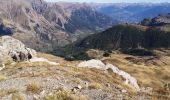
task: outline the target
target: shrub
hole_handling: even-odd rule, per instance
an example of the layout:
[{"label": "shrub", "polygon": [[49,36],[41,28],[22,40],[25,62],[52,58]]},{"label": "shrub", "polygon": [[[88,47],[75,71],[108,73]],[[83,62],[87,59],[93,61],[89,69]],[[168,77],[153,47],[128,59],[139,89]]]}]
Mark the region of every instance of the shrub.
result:
[{"label": "shrub", "polygon": [[13,93],[15,94],[12,94],[12,100],[24,100],[24,98],[21,94],[17,93]]},{"label": "shrub", "polygon": [[98,83],[92,83],[87,87],[90,89],[101,89],[103,87]]},{"label": "shrub", "polygon": [[2,81],[6,80],[6,77],[1,75],[0,76],[0,81]]},{"label": "shrub", "polygon": [[45,96],[44,99],[47,100],[87,100],[85,96],[79,96],[79,97],[72,94],[70,94],[72,93],[64,90],[60,90],[62,91],[58,91],[50,95]]},{"label": "shrub", "polygon": [[29,85],[28,83],[26,90],[33,93],[39,93],[41,89],[41,86],[39,84],[35,83],[30,83]]}]

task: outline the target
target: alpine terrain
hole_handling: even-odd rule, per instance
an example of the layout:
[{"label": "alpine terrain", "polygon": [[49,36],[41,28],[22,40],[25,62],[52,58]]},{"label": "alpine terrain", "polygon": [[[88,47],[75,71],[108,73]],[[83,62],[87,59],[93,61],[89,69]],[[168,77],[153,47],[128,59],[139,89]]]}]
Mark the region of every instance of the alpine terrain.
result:
[{"label": "alpine terrain", "polygon": [[152,3],[97,3],[97,0],[92,3],[86,3],[90,1],[88,0],[84,3],[74,0],[67,2],[50,2],[50,0],[0,0],[0,100],[169,100],[170,98],[170,11],[170,3],[155,3],[153,0]]}]

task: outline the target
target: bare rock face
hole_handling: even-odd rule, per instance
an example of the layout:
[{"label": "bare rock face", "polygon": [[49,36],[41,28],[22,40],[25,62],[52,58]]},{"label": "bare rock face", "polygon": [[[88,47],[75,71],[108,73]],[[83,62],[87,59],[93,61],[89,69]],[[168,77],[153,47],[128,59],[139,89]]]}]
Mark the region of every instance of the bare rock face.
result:
[{"label": "bare rock face", "polygon": [[160,15],[152,19],[148,18],[148,19],[145,18],[141,23],[142,25],[147,26],[162,26],[168,24],[170,24],[170,14],[165,14],[167,15]]},{"label": "bare rock face", "polygon": [[91,68],[104,69],[105,69],[105,64],[99,60],[92,59],[92,60],[85,61],[80,63],[79,65],[78,63],[78,67],[82,67]]},{"label": "bare rock face", "polygon": [[125,79],[125,83],[129,84],[135,88],[137,92],[138,90],[139,92],[140,88],[136,79],[137,78],[135,78],[128,73],[122,70],[121,70],[115,66],[114,66],[111,64],[107,64],[105,65],[102,61],[93,59],[91,60],[85,61],[80,63],[79,65],[78,63],[78,67],[93,68],[104,70],[106,70],[110,68],[113,72],[114,73],[118,74],[120,76]]},{"label": "bare rock face", "polygon": [[20,41],[9,36],[3,36],[1,37],[0,38],[0,62],[3,63],[9,63],[13,61],[22,61],[26,60],[31,59],[31,58],[36,56],[36,51],[32,49],[28,48],[21,42]]},{"label": "bare rock face", "polygon": [[128,73],[124,71],[119,69],[111,64],[107,64],[106,67],[107,68],[111,68],[113,72],[123,77],[126,81],[125,80],[126,83],[132,85],[138,92],[140,89],[140,88],[137,82],[137,80]]}]

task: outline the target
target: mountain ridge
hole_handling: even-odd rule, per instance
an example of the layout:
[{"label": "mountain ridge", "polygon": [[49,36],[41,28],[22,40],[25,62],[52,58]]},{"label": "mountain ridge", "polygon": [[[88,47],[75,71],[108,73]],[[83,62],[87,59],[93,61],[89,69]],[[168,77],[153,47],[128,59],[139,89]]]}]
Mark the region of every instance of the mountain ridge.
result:
[{"label": "mountain ridge", "polygon": [[[71,4],[68,5],[68,8],[63,7],[62,4],[50,3],[48,3],[43,0],[23,0],[20,2],[17,0],[8,0],[4,1],[0,1],[2,6],[0,8],[1,13],[0,18],[4,21],[0,21],[5,25],[8,24],[10,27],[7,28],[15,29],[11,35],[25,43],[26,45],[35,49],[39,51],[48,52],[52,51],[54,48],[58,48],[77,40],[77,38],[82,37],[82,38],[88,35],[105,29],[113,24],[113,21],[106,16],[102,14],[98,13],[87,5],[80,5],[80,7],[75,6]],[[91,22],[92,19],[96,23],[90,26]],[[74,10],[79,12],[78,13],[74,12]],[[83,18],[85,21],[81,20],[79,20]],[[23,36],[25,35],[29,35],[27,37]],[[78,8],[83,8],[81,9]],[[29,40],[31,39],[32,41]]]},{"label": "mountain ridge", "polygon": [[113,18],[114,20],[115,18],[120,22],[137,23],[144,19],[144,18],[148,18],[148,17],[152,18],[157,16],[159,14],[164,14],[169,13],[170,5],[170,3],[132,3],[128,4],[124,3],[123,4],[119,3],[120,4],[113,4],[104,6],[100,5],[97,7],[98,11],[107,15]]}]

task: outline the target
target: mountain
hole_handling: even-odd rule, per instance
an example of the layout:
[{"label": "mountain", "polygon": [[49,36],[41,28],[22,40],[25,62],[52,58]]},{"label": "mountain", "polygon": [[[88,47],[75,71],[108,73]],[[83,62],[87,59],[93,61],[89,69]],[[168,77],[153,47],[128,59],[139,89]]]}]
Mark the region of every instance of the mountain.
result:
[{"label": "mountain", "polygon": [[[39,51],[50,51],[56,46],[63,45],[67,43],[68,43],[68,38],[67,33],[59,29],[52,25],[42,16],[37,13],[33,8],[31,4],[31,0],[29,3],[28,0],[6,0],[4,1],[0,1],[1,2],[0,5],[1,5],[0,9],[1,13],[0,17],[1,21],[1,29],[3,29],[1,35],[7,35],[3,32],[10,31],[8,34],[9,34],[17,39],[21,40],[26,45]],[[53,43],[54,41],[55,43],[55,44]]]},{"label": "mountain", "polygon": [[158,4],[146,3],[119,3],[117,4],[112,4],[100,5],[96,5],[96,7],[100,13],[106,14],[107,15],[113,18],[113,19],[117,19],[120,22],[124,22],[137,23],[144,19],[145,18],[151,17],[149,18],[155,17],[159,14],[165,14],[169,13],[170,8],[170,4],[168,3],[162,3]]},{"label": "mountain", "polygon": [[[169,14],[165,14],[167,15],[158,16],[152,19],[148,20],[149,19],[145,19],[140,23],[142,24],[124,24],[116,25],[102,32],[90,35],[85,38],[70,45],[65,46],[65,47],[60,50],[55,50],[53,54],[58,55],[65,57],[65,58],[70,60],[77,59],[91,59],[86,52],[92,49],[97,50],[108,51],[112,50],[114,51],[116,50],[125,53],[142,56],[153,55],[152,50],[163,48],[165,49],[169,49],[170,47],[170,30],[169,21],[170,19]],[[108,52],[105,54],[108,55]],[[69,55],[70,56],[65,56],[65,55]]]},{"label": "mountain", "polygon": [[[83,31],[88,33],[88,31],[93,32],[99,30],[105,29],[105,28],[110,26],[113,25],[113,21],[111,18],[100,13],[96,12],[96,10],[92,7],[88,5],[90,4],[69,3],[54,3],[56,4],[52,4],[41,12],[38,12],[41,14],[50,22],[61,27],[65,30],[71,33],[77,33],[77,31]],[[114,22],[115,24],[116,22],[116,21]]]},{"label": "mountain", "polygon": [[[109,17],[98,12],[95,9],[96,4],[60,3],[48,3],[41,0],[0,0],[0,100],[153,100],[170,100],[170,30],[164,30],[169,28],[169,14],[164,15],[160,15],[152,19],[145,19],[139,24],[124,24],[109,26],[118,22]],[[105,31],[101,31],[108,27]],[[43,52],[49,52],[47,54]]]},{"label": "mountain", "polygon": [[170,14],[168,13],[169,14],[160,15],[156,17],[152,18],[145,18],[145,19],[141,21],[141,24],[144,26],[156,27],[160,29],[161,30],[166,31],[170,31]]},{"label": "mountain", "polygon": [[147,49],[164,48],[169,48],[170,46],[170,14],[168,13],[169,14],[159,15],[151,19],[150,18],[146,18],[142,21],[140,23],[142,24],[125,24],[117,25],[102,32],[98,34],[94,34],[90,36],[87,37],[77,44],[76,45],[81,48],[90,49],[112,50],[125,49],[145,48]]},{"label": "mountain", "polygon": [[28,46],[37,50],[46,52],[53,51],[54,48],[59,48],[76,40],[79,38],[82,38],[90,34],[98,32],[103,30],[113,25],[116,21],[115,22],[109,17],[103,14],[99,13],[95,10],[86,4],[58,3],[48,3],[42,0],[5,0],[1,1],[0,2],[0,6],[1,15],[0,13],[1,25],[0,27],[1,35],[10,35],[20,40]]},{"label": "mountain", "polygon": [[96,49],[106,50],[111,49],[109,50],[118,49],[144,48],[150,48],[148,49],[155,48],[166,48],[170,47],[170,32],[167,32],[161,31],[155,28],[150,28],[142,29],[142,26],[137,27],[132,25],[119,25],[105,31],[101,33],[92,35],[86,38],[81,42],[78,45],[78,47]]}]

